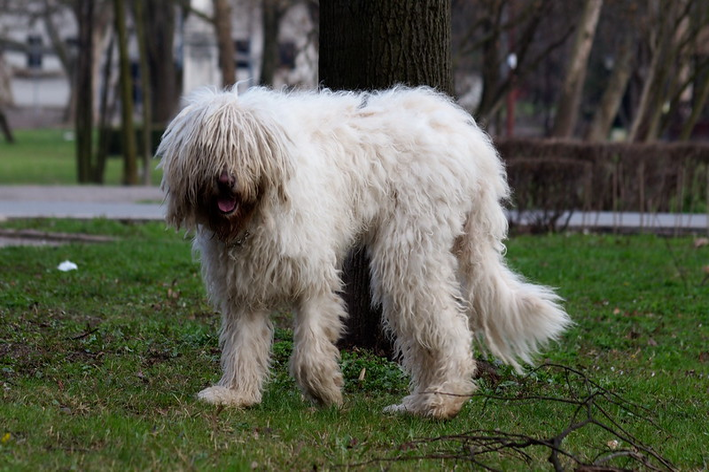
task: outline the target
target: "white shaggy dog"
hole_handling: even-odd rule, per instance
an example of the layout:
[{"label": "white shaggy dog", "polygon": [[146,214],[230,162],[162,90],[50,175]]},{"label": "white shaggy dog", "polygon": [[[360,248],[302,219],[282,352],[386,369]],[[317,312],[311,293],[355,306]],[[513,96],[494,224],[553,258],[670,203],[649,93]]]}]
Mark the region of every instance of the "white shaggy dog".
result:
[{"label": "white shaggy dog", "polygon": [[275,306],[287,302],[295,308],[294,347],[290,370],[305,394],[321,404],[341,404],[342,377],[338,365],[339,354],[335,344],[342,333],[345,313],[339,292],[343,289],[340,274],[344,257],[355,244],[364,243],[372,262],[372,288],[411,382],[411,394],[387,410],[439,418],[455,417],[473,390],[475,363],[471,352],[474,335],[479,335],[493,354],[516,366],[519,359],[527,363],[543,342],[557,337],[570,322],[551,290],[524,282],[506,267],[503,258],[507,222],[501,203],[509,195],[504,168],[488,137],[476,125],[469,115],[443,95],[427,88],[396,88],[378,93],[278,92],[257,88],[237,97],[236,91],[203,91],[195,95],[169,126],[158,149],[164,173],[162,186],[167,195],[167,222],[194,231],[208,293],[222,314],[221,338],[223,376],[216,385],[199,392],[199,398],[209,403],[246,406],[258,403],[268,374],[272,329],[268,314]]}]

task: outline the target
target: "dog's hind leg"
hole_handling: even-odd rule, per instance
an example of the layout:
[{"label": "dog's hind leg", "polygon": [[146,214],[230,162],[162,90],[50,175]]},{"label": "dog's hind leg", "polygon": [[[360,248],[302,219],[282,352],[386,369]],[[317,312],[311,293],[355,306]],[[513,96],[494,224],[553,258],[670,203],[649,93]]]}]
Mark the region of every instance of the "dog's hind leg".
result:
[{"label": "dog's hind leg", "polygon": [[223,313],[220,340],[222,350],[221,365],[223,372],[221,380],[214,386],[202,390],[197,396],[201,400],[210,403],[243,407],[260,403],[262,395],[263,384],[267,377],[270,359],[270,350],[273,329],[267,311],[263,310],[250,311],[236,309]]},{"label": "dog's hind leg", "polygon": [[417,415],[444,419],[454,417],[474,390],[473,377],[475,365],[472,355],[472,338],[460,299],[459,285],[456,276],[456,260],[448,248],[447,241],[438,241],[420,234],[416,237],[417,228],[412,228],[408,234],[413,239],[399,237],[403,233],[393,234],[371,247],[373,272],[382,305],[386,323],[396,337],[395,342],[404,367],[411,374],[411,394],[404,398],[401,404],[388,407],[388,412],[405,412]]},{"label": "dog's hind leg", "polygon": [[327,405],[341,405],[342,401],[341,388],[343,384],[343,379],[338,365],[339,351],[335,345],[342,331],[345,312],[341,298],[333,292],[327,291],[322,293],[305,295],[298,301],[294,333],[294,350],[292,355],[290,369],[292,374],[306,396],[320,404]]}]

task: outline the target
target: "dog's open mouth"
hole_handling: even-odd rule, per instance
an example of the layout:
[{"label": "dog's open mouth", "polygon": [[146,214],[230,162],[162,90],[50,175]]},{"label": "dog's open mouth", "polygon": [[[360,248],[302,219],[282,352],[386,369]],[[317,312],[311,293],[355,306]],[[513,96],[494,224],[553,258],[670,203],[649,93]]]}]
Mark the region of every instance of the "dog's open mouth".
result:
[{"label": "dog's open mouth", "polygon": [[218,178],[217,183],[218,193],[216,199],[216,204],[219,211],[224,215],[229,215],[236,211],[238,207],[238,201],[236,189],[236,181],[234,177],[229,174],[225,169]]},{"label": "dog's open mouth", "polygon": [[232,213],[237,209],[238,203],[236,197],[232,196],[225,196],[223,195],[218,197],[217,202],[218,210],[223,214],[227,215]]}]

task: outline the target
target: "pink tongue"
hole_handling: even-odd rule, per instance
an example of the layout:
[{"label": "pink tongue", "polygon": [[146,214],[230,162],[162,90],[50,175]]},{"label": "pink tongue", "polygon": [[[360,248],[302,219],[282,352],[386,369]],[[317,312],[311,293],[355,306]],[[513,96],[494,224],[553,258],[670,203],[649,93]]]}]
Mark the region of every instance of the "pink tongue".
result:
[{"label": "pink tongue", "polygon": [[227,213],[231,212],[235,209],[236,205],[236,199],[234,198],[219,198],[217,204],[218,202],[218,207],[222,212]]}]

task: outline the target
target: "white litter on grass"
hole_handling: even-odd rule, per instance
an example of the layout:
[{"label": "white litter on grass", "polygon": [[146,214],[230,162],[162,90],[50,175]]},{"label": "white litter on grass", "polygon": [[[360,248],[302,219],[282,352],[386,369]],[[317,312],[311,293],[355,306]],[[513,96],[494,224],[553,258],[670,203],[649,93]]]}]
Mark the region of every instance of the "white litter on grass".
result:
[{"label": "white litter on grass", "polygon": [[67,260],[62,262],[58,265],[57,269],[63,272],[67,272],[73,270],[77,270],[78,266],[74,263],[70,261]]}]

